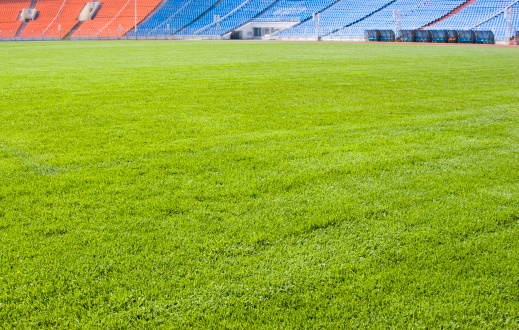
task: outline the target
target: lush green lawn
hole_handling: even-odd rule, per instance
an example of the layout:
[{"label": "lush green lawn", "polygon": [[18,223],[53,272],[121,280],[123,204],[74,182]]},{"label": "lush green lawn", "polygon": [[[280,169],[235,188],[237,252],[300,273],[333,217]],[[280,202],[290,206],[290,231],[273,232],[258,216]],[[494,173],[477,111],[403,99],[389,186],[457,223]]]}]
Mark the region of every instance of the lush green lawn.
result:
[{"label": "lush green lawn", "polygon": [[414,45],[212,42],[64,42],[60,43],[0,43],[0,328],[85,327],[99,328],[312,328],[316,327],[519,328],[519,48]]}]

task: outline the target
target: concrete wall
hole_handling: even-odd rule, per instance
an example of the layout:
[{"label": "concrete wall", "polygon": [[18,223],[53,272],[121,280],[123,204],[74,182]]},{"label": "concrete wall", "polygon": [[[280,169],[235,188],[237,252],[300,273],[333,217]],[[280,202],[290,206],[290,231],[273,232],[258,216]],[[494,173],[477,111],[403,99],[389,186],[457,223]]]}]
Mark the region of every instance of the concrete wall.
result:
[{"label": "concrete wall", "polygon": [[[300,22],[251,22],[235,30],[237,31],[241,31],[242,39],[254,39],[254,28],[261,28],[276,29],[276,30],[288,28]],[[230,34],[228,34],[223,37],[229,38]],[[261,37],[256,37],[256,39],[261,39]]]}]

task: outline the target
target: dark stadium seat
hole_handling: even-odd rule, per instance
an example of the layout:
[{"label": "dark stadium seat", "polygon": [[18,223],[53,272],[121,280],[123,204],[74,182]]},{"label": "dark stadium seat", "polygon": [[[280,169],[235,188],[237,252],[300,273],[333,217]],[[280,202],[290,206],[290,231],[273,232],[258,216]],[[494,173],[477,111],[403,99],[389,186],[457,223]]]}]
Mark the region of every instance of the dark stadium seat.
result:
[{"label": "dark stadium seat", "polygon": [[428,30],[419,30],[415,31],[415,41],[418,42],[431,42],[432,38],[431,32]]},{"label": "dark stadium seat", "polygon": [[475,32],[476,36],[476,43],[483,44],[493,44],[495,43],[493,31],[477,31]]},{"label": "dark stadium seat", "polygon": [[400,38],[402,42],[412,42],[416,41],[416,31],[412,30],[400,30],[401,34]]},{"label": "dark stadium seat", "polygon": [[365,36],[365,40],[366,39],[370,41],[380,41],[381,39],[381,35],[379,30],[366,30]]},{"label": "dark stadium seat", "polygon": [[475,43],[475,32],[473,31],[467,30],[463,30],[461,31],[457,31],[458,35],[458,42],[461,43]]},{"label": "dark stadium seat", "polygon": [[380,30],[380,41],[390,42],[394,42],[395,40],[395,34],[393,30]]},{"label": "dark stadium seat", "polygon": [[431,42],[436,43],[444,43],[448,42],[449,38],[449,36],[448,31],[444,30],[430,30],[431,36]]},{"label": "dark stadium seat", "polygon": [[447,30],[448,39],[448,43],[458,43],[458,32],[455,30]]}]

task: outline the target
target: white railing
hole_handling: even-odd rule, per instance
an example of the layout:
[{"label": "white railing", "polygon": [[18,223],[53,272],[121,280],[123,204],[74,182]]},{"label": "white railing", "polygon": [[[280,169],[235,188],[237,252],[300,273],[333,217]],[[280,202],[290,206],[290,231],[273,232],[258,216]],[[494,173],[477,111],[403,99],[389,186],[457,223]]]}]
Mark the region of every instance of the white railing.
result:
[{"label": "white railing", "polygon": [[[192,0],[187,0],[181,8],[180,8],[174,13],[170,16],[163,22],[155,28],[153,30],[152,28],[152,33],[157,30],[162,26],[168,23],[186,7],[191,3],[194,1]],[[164,30],[163,28],[162,30]]]},{"label": "white railing", "polygon": [[59,16],[62,11],[64,6],[65,6],[67,0],[64,0],[58,12],[52,21],[43,32],[43,35],[45,35],[48,30],[56,20]]},{"label": "white railing", "polygon": [[100,33],[116,19],[121,13],[130,3],[131,2],[136,1],[134,0],[128,0],[127,2],[115,16],[104,26],[99,30],[99,34]]},{"label": "white railing", "polygon": [[[217,31],[210,30],[211,34],[197,35],[186,35],[184,34],[172,35],[172,31],[152,29],[139,29],[139,34],[137,38],[124,31],[114,30],[83,30],[79,28],[71,35],[70,40],[175,40],[213,40],[228,39],[231,33],[228,33],[223,36]],[[343,28],[339,27],[325,27],[318,29],[307,27],[309,28],[290,29],[282,30],[280,34],[278,33],[263,36],[255,39],[273,40],[313,41],[317,40],[330,41],[347,41],[356,42],[365,40],[365,32],[366,28],[354,27]],[[16,31],[0,31],[0,41],[57,41],[61,40],[59,31],[50,31],[35,33],[31,31],[24,31],[30,36],[24,37],[16,37]],[[64,31],[65,34],[70,31]]]},{"label": "white railing", "polygon": [[250,2],[252,0],[245,0],[244,2],[240,4],[240,5],[230,12],[222,17],[221,17],[219,21],[209,24],[194,32],[195,35],[200,34],[198,33],[203,32],[215,25],[221,22],[238,11],[239,10],[244,6]]},{"label": "white railing", "polygon": [[494,13],[471,28],[469,29],[473,29],[483,24],[504,12],[509,8],[519,2],[519,0],[515,0],[515,1],[504,8]]}]

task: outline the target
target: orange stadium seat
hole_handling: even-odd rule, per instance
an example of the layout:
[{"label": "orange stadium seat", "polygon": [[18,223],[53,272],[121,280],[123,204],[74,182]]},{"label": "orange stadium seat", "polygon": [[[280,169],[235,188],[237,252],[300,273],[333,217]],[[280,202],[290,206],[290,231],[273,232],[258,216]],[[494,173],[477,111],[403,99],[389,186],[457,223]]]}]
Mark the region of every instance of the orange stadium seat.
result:
[{"label": "orange stadium seat", "polygon": [[53,23],[49,26],[47,31],[46,36],[49,36],[50,31],[58,31],[59,26],[61,25],[61,34],[63,38],[78,22],[77,18],[87,2],[87,0],[67,0],[62,10],[59,15]]},{"label": "orange stadium seat", "polygon": [[0,0],[0,30],[1,32],[0,37],[13,37],[21,26],[22,22],[18,21],[18,17],[23,8],[29,8],[31,1],[29,0],[14,1],[10,0]]},{"label": "orange stadium seat", "polygon": [[[101,8],[96,16],[93,20],[86,21],[80,26],[79,31],[74,32],[73,36],[86,36],[87,34],[92,37],[97,36],[103,37],[110,36],[110,37],[121,36],[134,27],[135,21],[134,12],[135,0],[104,0]],[[139,23],[154,9],[160,4],[161,0],[137,0],[138,9],[137,12],[137,22]],[[121,31],[119,31],[119,26],[121,26]]]},{"label": "orange stadium seat", "polygon": [[21,37],[30,37],[32,36],[37,37],[46,36],[50,37],[51,35],[55,37],[60,35],[58,29],[54,30],[48,29],[49,25],[53,22],[62,9],[67,0],[39,0],[36,5],[36,9],[39,13],[37,19],[29,22],[24,31]]}]

